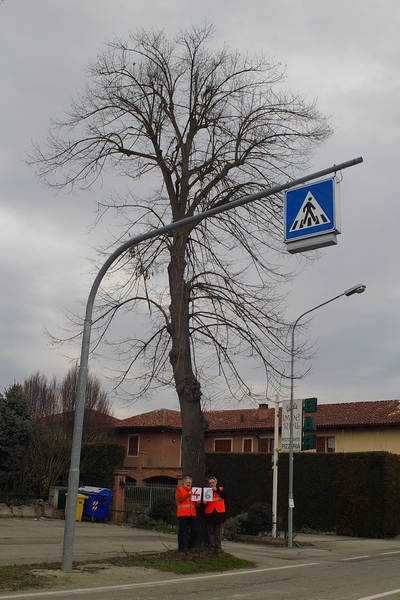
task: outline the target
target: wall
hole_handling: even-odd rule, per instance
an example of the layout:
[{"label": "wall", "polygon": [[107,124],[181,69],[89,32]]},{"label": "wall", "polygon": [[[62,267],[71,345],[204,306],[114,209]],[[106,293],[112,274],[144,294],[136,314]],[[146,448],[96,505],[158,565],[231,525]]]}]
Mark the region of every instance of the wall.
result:
[{"label": "wall", "polygon": [[[388,427],[380,426],[378,427],[355,427],[347,429],[341,428],[318,428],[316,432],[317,436],[335,437],[335,453],[360,452],[388,452],[400,455],[400,432],[398,427]],[[267,438],[273,440],[273,434],[260,431],[258,434],[254,433],[245,433],[239,432],[223,434],[207,434],[205,441],[205,449],[207,453],[214,452],[214,439],[232,439],[232,453],[243,453],[243,439],[253,438],[253,453],[259,452],[259,438]],[[279,437],[278,448],[280,448],[280,435]]]},{"label": "wall", "polygon": [[[175,468],[180,466],[180,453],[181,436],[180,432],[170,431],[150,431],[139,433],[138,456],[128,456],[126,452],[124,463],[124,468],[151,467],[170,467]],[[128,448],[128,437],[133,433],[126,433],[117,435],[117,443],[121,444]]]},{"label": "wall", "polygon": [[326,435],[335,437],[335,449],[336,453],[343,452],[359,452],[382,451],[389,452],[400,455],[400,435],[399,428],[381,426],[373,428],[370,427],[366,428],[362,427],[350,429],[318,429],[317,435]]},{"label": "wall", "polygon": [[26,504],[10,505],[4,503],[0,503],[0,518],[13,518],[17,517],[32,518],[43,518],[41,517],[52,519],[64,517],[64,510],[57,510],[52,503],[41,500],[37,500],[25,503]]}]

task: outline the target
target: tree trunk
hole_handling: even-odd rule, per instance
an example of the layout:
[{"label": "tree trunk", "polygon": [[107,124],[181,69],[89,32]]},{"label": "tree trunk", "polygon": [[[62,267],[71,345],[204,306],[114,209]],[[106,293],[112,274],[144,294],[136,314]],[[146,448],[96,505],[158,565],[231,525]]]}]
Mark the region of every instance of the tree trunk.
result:
[{"label": "tree trunk", "polygon": [[170,331],[172,342],[170,357],[176,389],[180,404],[182,427],[182,464],[183,476],[188,475],[192,477],[194,485],[203,486],[205,475],[204,424],[200,401],[201,397],[200,384],[193,371],[190,343],[189,324],[189,292],[187,283],[185,279],[185,250],[188,234],[180,232],[175,232],[173,245],[171,249],[171,259],[168,269],[171,300],[170,311],[171,320]]}]

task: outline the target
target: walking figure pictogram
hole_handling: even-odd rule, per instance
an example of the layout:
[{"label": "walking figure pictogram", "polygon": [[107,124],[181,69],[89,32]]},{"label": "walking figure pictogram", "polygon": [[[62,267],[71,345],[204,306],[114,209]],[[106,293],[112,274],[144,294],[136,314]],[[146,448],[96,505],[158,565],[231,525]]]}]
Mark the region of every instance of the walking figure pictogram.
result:
[{"label": "walking figure pictogram", "polygon": [[299,227],[302,228],[305,226],[310,227],[313,221],[315,225],[319,224],[319,221],[317,217],[313,212],[316,208],[315,206],[310,199],[309,199],[306,204],[303,208],[303,212],[305,212],[304,216],[301,222]]},{"label": "walking figure pictogram", "polygon": [[317,226],[317,225],[329,223],[329,219],[311,192],[309,192],[304,200],[292,225],[289,231],[297,231]]}]

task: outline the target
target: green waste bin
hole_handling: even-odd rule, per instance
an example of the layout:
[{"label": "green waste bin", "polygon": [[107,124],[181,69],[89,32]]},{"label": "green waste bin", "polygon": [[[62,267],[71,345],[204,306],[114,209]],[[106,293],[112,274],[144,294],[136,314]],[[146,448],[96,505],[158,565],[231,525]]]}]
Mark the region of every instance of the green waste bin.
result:
[{"label": "green waste bin", "polygon": [[[84,506],[85,501],[89,498],[87,497],[89,496],[79,493],[77,495],[76,517],[76,521],[81,521],[82,519],[83,512]],[[66,495],[65,514],[66,514],[68,502],[68,493],[66,493]]]}]

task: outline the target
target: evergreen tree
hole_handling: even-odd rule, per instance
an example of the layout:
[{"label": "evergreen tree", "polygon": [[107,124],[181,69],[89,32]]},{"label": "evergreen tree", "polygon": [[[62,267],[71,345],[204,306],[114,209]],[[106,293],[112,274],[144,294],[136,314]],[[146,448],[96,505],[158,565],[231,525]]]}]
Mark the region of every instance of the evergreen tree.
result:
[{"label": "evergreen tree", "polygon": [[19,491],[26,488],[25,483],[25,479],[27,472],[28,451],[30,439],[33,431],[33,422],[28,400],[20,384],[16,383],[5,390],[4,396],[0,394],[0,484],[4,489],[14,492]]}]

